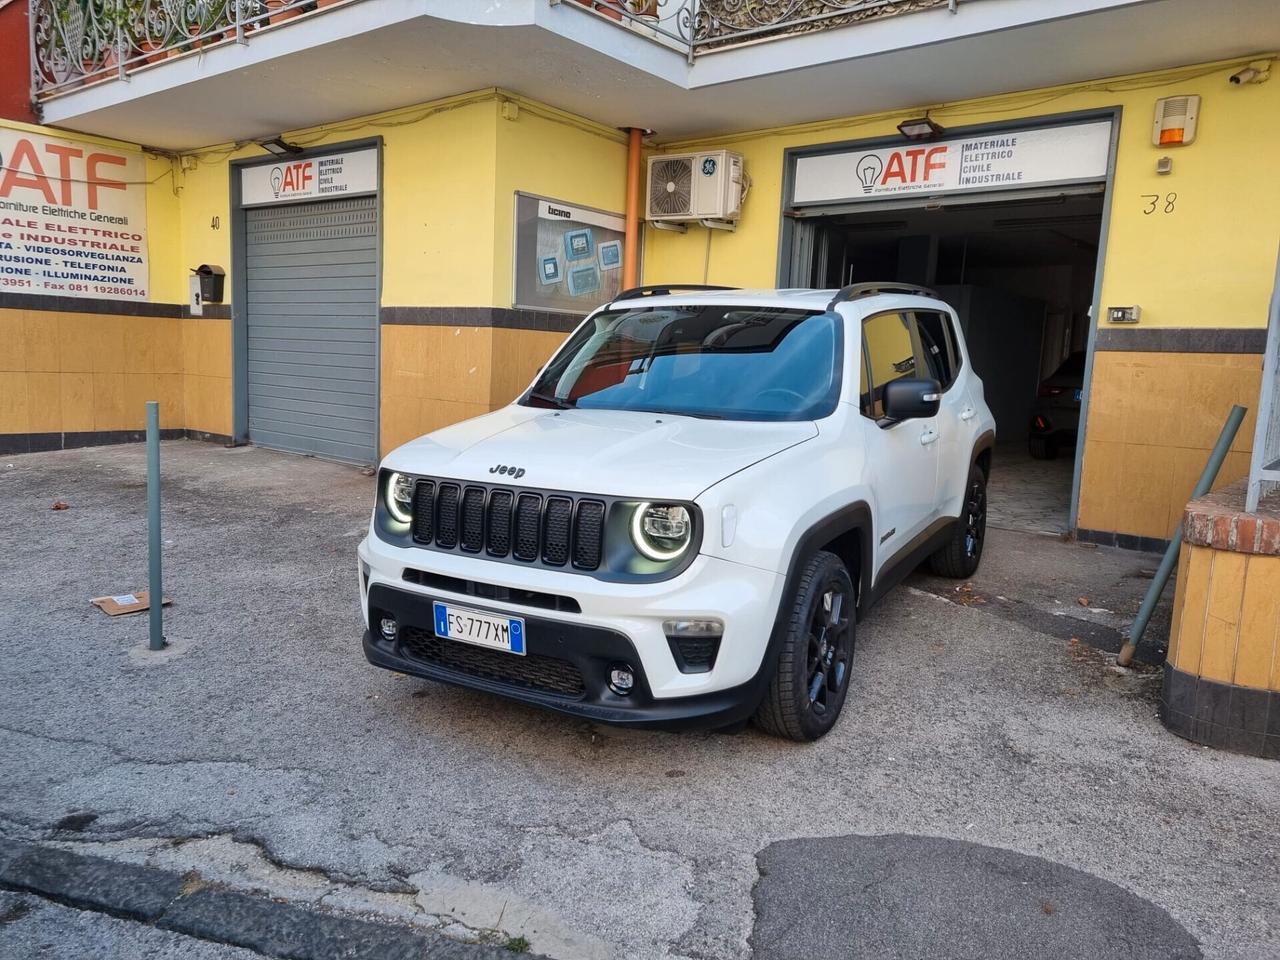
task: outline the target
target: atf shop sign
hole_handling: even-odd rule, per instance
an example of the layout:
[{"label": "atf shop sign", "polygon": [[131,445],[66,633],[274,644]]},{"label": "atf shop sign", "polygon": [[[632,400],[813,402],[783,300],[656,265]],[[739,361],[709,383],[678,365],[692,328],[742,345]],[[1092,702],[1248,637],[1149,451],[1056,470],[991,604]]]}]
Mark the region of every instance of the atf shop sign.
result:
[{"label": "atf shop sign", "polygon": [[794,205],[878,200],[912,194],[936,195],[980,190],[1007,189],[1064,182],[1105,179],[1111,132],[1110,120],[1068,125],[1006,131],[964,138],[800,156],[795,160]]},{"label": "atf shop sign", "polygon": [[249,206],[329,199],[377,192],[378,185],[378,150],[372,148],[302,159],[280,158],[280,162],[246,167],[241,169],[241,197],[243,206]]},{"label": "atf shop sign", "polygon": [[145,162],[141,153],[24,132],[0,126],[0,291],[81,297],[144,300],[148,297]]}]

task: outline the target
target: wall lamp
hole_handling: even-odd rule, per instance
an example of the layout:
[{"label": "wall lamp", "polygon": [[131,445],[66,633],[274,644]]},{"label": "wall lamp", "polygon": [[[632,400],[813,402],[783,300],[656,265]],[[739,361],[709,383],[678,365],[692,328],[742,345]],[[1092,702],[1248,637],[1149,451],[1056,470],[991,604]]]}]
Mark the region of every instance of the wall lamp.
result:
[{"label": "wall lamp", "polygon": [[257,141],[257,144],[265,150],[273,155],[282,156],[301,153],[304,149],[298,145],[285,140],[283,137],[278,136],[271,138]]},{"label": "wall lamp", "polygon": [[911,140],[929,140],[939,136],[945,132],[945,128],[926,116],[906,120],[898,124],[897,128],[903,136]]}]

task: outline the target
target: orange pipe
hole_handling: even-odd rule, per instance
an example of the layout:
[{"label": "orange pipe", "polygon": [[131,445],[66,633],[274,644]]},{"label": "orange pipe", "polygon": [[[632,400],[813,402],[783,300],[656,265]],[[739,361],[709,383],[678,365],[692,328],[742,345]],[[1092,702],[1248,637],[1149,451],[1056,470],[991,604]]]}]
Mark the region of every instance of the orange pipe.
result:
[{"label": "orange pipe", "polygon": [[642,129],[633,127],[628,129],[627,167],[626,178],[625,234],[622,285],[624,289],[639,285],[639,263],[638,259],[641,221],[640,214]]}]

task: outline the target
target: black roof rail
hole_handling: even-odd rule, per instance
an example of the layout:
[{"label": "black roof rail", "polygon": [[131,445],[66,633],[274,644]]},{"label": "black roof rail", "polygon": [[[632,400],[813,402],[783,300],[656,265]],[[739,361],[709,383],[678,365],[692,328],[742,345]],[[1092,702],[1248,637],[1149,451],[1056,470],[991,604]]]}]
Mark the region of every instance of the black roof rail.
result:
[{"label": "black roof rail", "polygon": [[675,291],[718,291],[741,289],[737,287],[719,285],[697,284],[654,284],[633,287],[622,291],[613,298],[613,302],[625,300],[638,299],[649,296],[661,296],[668,295]]},{"label": "black roof rail", "polygon": [[865,282],[842,287],[829,303],[827,309],[831,310],[838,304],[850,301],[858,298],[889,293],[916,295],[934,298],[939,297],[935,290],[917,284],[890,282]]}]

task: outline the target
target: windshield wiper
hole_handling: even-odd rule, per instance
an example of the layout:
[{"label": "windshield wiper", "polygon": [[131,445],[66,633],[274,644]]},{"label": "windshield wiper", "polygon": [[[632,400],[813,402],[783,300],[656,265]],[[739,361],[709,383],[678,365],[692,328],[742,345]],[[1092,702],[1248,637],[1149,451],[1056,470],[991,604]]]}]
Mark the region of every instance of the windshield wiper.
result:
[{"label": "windshield wiper", "polygon": [[576,406],[575,402],[568,399],[564,399],[535,390],[528,393],[528,399],[541,401],[549,404],[558,409],[569,409]]},{"label": "windshield wiper", "polygon": [[706,412],[695,412],[691,411],[654,409],[644,411],[660,415],[677,416],[682,416],[703,419],[723,420],[726,419],[723,415]]}]

